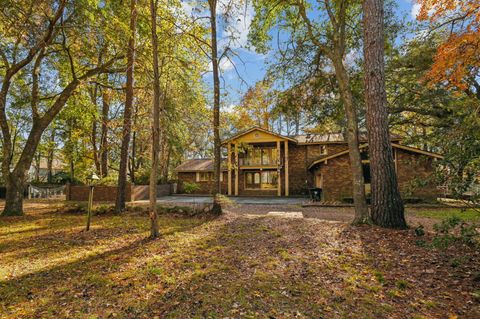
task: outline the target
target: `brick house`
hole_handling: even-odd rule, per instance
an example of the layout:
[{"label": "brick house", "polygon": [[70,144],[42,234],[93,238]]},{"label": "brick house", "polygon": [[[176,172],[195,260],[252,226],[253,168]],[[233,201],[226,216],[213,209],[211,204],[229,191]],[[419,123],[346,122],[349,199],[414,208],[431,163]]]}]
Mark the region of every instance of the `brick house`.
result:
[{"label": "brick house", "polygon": [[[342,134],[309,134],[294,136],[283,136],[255,126],[224,141],[221,145],[227,149],[227,158],[223,160],[221,180],[223,194],[235,196],[305,196],[311,188],[322,188],[322,200],[327,201],[341,201],[352,197],[352,184],[347,143]],[[399,186],[403,196],[424,199],[436,198],[439,193],[433,182],[434,167],[433,162],[437,159],[442,159],[441,155],[402,145],[400,137],[394,136],[391,139]],[[175,169],[179,182],[179,192],[183,192],[185,182],[199,184],[198,194],[211,194],[213,186],[213,159],[192,159],[181,164]],[[369,191],[370,173],[368,155],[368,147],[365,142],[361,146],[367,194]]]}]

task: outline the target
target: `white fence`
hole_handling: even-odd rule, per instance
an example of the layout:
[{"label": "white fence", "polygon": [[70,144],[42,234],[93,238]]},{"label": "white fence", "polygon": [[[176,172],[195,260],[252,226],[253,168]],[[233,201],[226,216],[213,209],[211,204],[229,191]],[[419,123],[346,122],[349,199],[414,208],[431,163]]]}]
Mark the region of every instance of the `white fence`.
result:
[{"label": "white fence", "polygon": [[55,199],[60,199],[65,198],[65,186],[45,187],[41,187],[30,185],[29,184],[28,191],[28,198],[34,198]]}]

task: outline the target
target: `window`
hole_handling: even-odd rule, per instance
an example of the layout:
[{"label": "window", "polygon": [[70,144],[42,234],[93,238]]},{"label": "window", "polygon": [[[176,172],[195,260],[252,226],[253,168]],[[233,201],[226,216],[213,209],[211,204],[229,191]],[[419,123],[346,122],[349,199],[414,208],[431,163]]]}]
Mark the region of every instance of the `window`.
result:
[{"label": "window", "polygon": [[261,174],[262,179],[261,184],[261,188],[264,189],[275,189],[277,188],[278,178],[278,172],[276,171],[262,171]]},{"label": "window", "polygon": [[199,182],[207,182],[213,180],[213,173],[211,172],[197,172],[196,177],[196,181]]},{"label": "window", "polygon": [[278,172],[274,170],[266,170],[268,171],[254,172],[245,172],[245,189],[276,189],[278,181]]},{"label": "window", "polygon": [[258,189],[261,187],[260,178],[260,173],[258,172],[246,172],[245,175],[245,188],[248,189]]},{"label": "window", "polygon": [[251,147],[247,152],[242,165],[252,166],[269,165],[277,165],[278,153],[277,149],[274,147]]},{"label": "window", "polygon": [[260,173],[255,173],[253,174],[254,176],[254,184],[260,184]]},{"label": "window", "polygon": [[320,155],[327,155],[327,149],[326,145],[319,145],[320,151]]}]

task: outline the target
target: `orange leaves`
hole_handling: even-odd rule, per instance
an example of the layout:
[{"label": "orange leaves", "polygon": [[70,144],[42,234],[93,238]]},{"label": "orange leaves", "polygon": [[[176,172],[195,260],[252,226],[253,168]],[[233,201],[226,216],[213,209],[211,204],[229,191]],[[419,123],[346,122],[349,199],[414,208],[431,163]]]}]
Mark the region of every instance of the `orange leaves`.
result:
[{"label": "orange leaves", "polygon": [[478,23],[480,4],[477,0],[417,0],[421,7],[418,17],[419,20],[428,20],[431,22],[437,21],[449,16],[451,14],[455,14],[460,17],[464,16],[467,17],[472,16],[476,16],[477,23]]},{"label": "orange leaves", "polygon": [[444,43],[439,46],[435,60],[430,71],[427,75],[427,79],[432,83],[447,82],[448,86],[457,88],[463,90],[467,89],[468,83],[465,81],[473,76],[472,72],[476,72],[480,65],[480,2],[477,0],[467,0],[463,1],[455,0],[417,0],[421,7],[418,17],[419,20],[428,21],[430,22],[432,29],[439,30],[442,28],[448,33]]},{"label": "orange leaves", "polygon": [[438,83],[438,82],[447,81],[449,86],[454,86],[462,90],[466,89],[467,84],[464,80],[470,76],[471,67],[480,67],[480,31],[461,34],[452,34],[445,43],[444,43],[438,48],[434,63],[431,68],[426,77],[431,81]]}]

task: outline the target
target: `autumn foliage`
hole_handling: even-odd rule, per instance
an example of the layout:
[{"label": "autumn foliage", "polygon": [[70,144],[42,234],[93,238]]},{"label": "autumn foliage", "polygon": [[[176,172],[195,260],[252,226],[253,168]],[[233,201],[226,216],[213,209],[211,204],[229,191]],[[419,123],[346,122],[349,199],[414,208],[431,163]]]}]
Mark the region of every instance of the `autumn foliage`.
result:
[{"label": "autumn foliage", "polygon": [[429,80],[433,82],[442,82],[446,81],[450,87],[455,87],[462,90],[467,90],[479,70],[480,64],[480,2],[477,0],[466,0],[462,1],[454,0],[417,0],[421,7],[418,17],[419,20],[428,21],[431,25],[432,29],[441,30],[446,33],[445,41],[439,46],[434,63],[428,75]]}]

